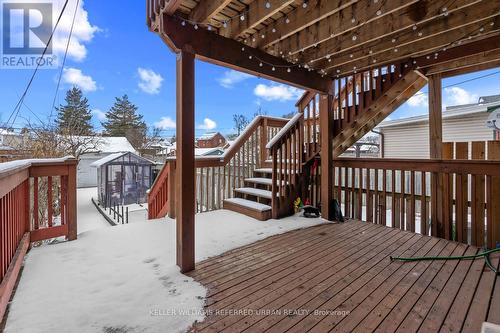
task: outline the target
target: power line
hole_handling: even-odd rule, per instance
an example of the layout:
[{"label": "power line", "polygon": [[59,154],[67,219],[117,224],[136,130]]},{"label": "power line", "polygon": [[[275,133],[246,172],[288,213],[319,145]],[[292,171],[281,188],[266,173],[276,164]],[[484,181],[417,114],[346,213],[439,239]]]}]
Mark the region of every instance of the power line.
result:
[{"label": "power line", "polygon": [[74,25],[79,6],[80,0],[77,0],[75,11],[73,17],[71,26],[66,46],[62,64],[61,67],[55,92],[51,109],[50,113],[49,120],[52,118],[53,112],[58,94],[59,89],[63,72],[66,61],[70,43],[74,27]]},{"label": "power line", "polygon": [[[500,74],[500,71],[496,71],[494,72],[483,75],[469,79],[456,83],[452,84],[442,87],[443,90],[447,88],[458,86],[463,84],[481,79],[492,76],[498,74]],[[418,96],[426,93],[422,92],[417,92],[417,93],[412,96]]]},{"label": "power line", "polygon": [[[13,124],[14,124],[23,104],[25,98],[39,69],[41,61],[37,61],[37,65],[22,95],[9,117],[6,123],[6,127],[10,127],[8,125],[11,119]],[[51,43],[56,30],[68,4],[69,0],[66,0],[57,20],[53,30],[43,51],[40,59],[43,59],[47,52],[48,48]]]}]

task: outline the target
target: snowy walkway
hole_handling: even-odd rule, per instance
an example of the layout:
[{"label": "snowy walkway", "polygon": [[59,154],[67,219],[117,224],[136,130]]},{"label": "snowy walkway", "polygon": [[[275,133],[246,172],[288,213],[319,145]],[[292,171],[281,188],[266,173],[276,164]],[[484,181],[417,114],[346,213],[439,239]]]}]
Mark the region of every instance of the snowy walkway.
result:
[{"label": "snowy walkway", "polygon": [[93,204],[91,200],[92,197],[97,198],[97,187],[87,188],[77,189],[77,202],[78,234],[80,234],[90,230],[97,229],[105,227],[110,227],[110,225],[98,211]]},{"label": "snowy walkway", "polygon": [[[81,203],[79,215],[80,230],[88,230],[78,235],[78,240],[32,249],[27,256],[23,273],[8,316],[6,332],[24,333],[51,332],[175,332],[184,331],[196,320],[202,320],[201,312],[206,291],[201,285],[185,275],[180,274],[175,263],[175,224],[173,220],[165,219],[155,222],[143,222],[100,228],[103,224],[94,207],[84,205],[84,201],[79,198]],[[321,219],[308,219],[297,217],[261,222],[233,212],[221,210],[197,215],[196,226],[196,252],[198,261],[276,234],[321,223]],[[180,315],[179,311],[190,311]]]}]

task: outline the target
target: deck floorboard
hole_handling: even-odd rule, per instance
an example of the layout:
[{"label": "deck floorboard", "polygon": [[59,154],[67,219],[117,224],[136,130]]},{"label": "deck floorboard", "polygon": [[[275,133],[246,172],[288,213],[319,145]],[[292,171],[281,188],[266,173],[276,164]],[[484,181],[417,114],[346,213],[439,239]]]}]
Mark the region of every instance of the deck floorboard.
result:
[{"label": "deck floorboard", "polygon": [[[189,275],[207,287],[206,319],[192,327],[192,332],[418,332],[478,332],[484,320],[500,325],[500,279],[485,264],[483,260],[399,262],[390,260],[390,256],[441,256],[474,254],[481,251],[475,247],[368,223],[352,221],[342,224],[330,223],[277,235],[203,261]],[[492,257],[493,265],[499,266],[499,254]]]}]

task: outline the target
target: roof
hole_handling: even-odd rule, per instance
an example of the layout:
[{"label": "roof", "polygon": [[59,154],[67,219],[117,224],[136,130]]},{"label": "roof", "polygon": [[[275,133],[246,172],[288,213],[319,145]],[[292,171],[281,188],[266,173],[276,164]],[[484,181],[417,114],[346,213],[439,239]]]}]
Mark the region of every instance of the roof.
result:
[{"label": "roof", "polygon": [[204,156],[217,155],[221,155],[225,152],[224,151],[223,149],[219,147],[214,147],[216,148],[195,148],[195,156]]},{"label": "roof", "polygon": [[490,96],[484,96],[480,97],[478,103],[481,104],[485,104],[497,102],[500,102],[500,95],[492,95]]},{"label": "roof", "polygon": [[101,166],[113,161],[126,155],[129,154],[133,155],[136,159],[138,159],[142,160],[147,163],[154,164],[156,164],[154,162],[147,159],[131,152],[122,152],[118,153],[114,153],[100,159],[90,164],[91,167],[95,167],[96,168],[101,167]]},{"label": "roof", "polygon": [[210,132],[206,133],[202,135],[197,139],[200,140],[209,140],[213,138],[217,135],[221,135],[221,136],[223,135],[218,132]]},{"label": "roof", "polygon": [[[447,119],[477,114],[487,112],[489,108],[500,105],[500,99],[497,101],[492,103],[478,104],[470,104],[453,107],[448,107],[443,113],[443,119]],[[428,114],[389,121],[385,121],[378,125],[377,128],[381,129],[399,126],[403,126],[418,123],[423,123],[428,122],[429,117]]]},{"label": "roof", "polygon": [[[137,152],[131,144],[126,137],[96,137],[96,140],[88,144],[91,145],[95,145],[95,149],[92,149],[93,152],[111,153],[124,152],[131,152],[137,154]],[[75,137],[75,139],[79,138],[83,137]],[[86,138],[91,138],[90,136]]]},{"label": "roof", "polygon": [[2,128],[0,128],[0,135],[8,135],[17,136],[20,135],[12,131]]}]

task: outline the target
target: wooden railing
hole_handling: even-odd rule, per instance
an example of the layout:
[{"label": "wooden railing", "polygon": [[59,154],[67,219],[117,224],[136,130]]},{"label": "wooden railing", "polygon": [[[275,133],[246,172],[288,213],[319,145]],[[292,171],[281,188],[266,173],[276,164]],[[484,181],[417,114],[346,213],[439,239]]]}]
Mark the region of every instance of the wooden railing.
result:
[{"label": "wooden railing", "polygon": [[[356,133],[362,137],[361,130],[354,128],[358,125],[366,125],[365,132],[369,131],[391,111],[383,112],[373,104],[380,98],[395,84],[413,69],[414,65],[408,59],[396,64],[379,66],[373,69],[348,76],[335,78],[332,85],[332,93],[334,97],[330,112],[333,114],[334,143],[335,155],[338,156],[357,141]],[[304,120],[305,160],[308,161],[318,155],[321,149],[320,144],[319,95],[312,92],[305,92],[296,104],[299,113],[304,113]],[[393,104],[394,109],[398,106]]]},{"label": "wooden railing", "polygon": [[297,196],[300,190],[300,177],[302,174],[304,138],[304,117],[302,113],[297,113],[266,146],[270,153],[272,161],[272,210],[273,218],[278,218],[283,215],[286,215],[293,211],[293,206],[291,203]]},{"label": "wooden railing", "polygon": [[500,179],[500,161],[460,160],[412,160],[339,158],[334,161],[334,196],[342,206],[345,216],[356,219],[363,220],[405,230],[439,237],[479,246],[496,247],[500,242]]},{"label": "wooden railing", "polygon": [[0,318],[2,318],[6,308],[20,270],[23,259],[31,243],[61,236],[65,236],[67,240],[73,240],[77,238],[76,215],[76,171],[77,161],[73,158],[38,160],[24,160],[4,163],[0,163]]},{"label": "wooden railing", "polygon": [[[222,156],[199,156],[195,158],[196,176],[196,213],[220,209],[224,199],[233,197],[233,189],[244,186],[244,179],[253,176],[253,170],[260,167],[266,167],[269,156],[266,147],[267,142],[278,133],[278,131],[288,123],[288,119],[265,116],[257,116]],[[167,216],[175,217],[175,157],[167,160],[165,165],[152,187],[148,196],[149,218],[153,219]]]},{"label": "wooden railing", "polygon": [[148,193],[148,219],[152,219],[165,216],[168,214],[171,218],[175,218],[175,167],[176,163],[175,160],[167,160],[164,166],[158,175],[149,192]]}]

